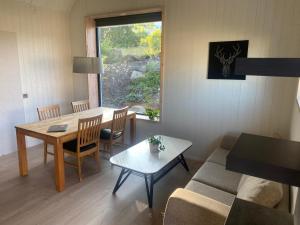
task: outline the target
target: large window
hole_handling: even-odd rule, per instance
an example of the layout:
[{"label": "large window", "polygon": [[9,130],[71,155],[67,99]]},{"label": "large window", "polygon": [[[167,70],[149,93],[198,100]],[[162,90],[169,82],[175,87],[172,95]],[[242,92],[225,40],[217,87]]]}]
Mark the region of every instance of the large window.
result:
[{"label": "large window", "polygon": [[103,71],[100,77],[100,101],[102,106],[118,108],[128,106],[139,114],[145,114],[147,109],[160,111],[160,80],[161,40],[162,27],[161,18],[161,13],[152,13],[148,14],[142,14],[129,16],[108,18],[100,19],[96,20],[98,41],[98,55],[102,58]]}]

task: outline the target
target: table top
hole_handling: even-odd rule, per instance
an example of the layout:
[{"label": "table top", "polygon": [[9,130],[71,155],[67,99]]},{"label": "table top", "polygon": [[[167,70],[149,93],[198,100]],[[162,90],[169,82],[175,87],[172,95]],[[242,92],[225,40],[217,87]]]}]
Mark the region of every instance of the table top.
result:
[{"label": "table top", "polygon": [[284,225],[293,225],[293,216],[287,212],[283,211],[277,209],[269,208],[250,202],[245,201],[241,199],[236,198],[232,206],[229,214],[225,223],[225,225]]},{"label": "table top", "polygon": [[158,172],[166,166],[177,157],[188,149],[192,146],[192,142],[185,140],[166,136],[162,135],[155,135],[157,136],[161,136],[161,143],[165,146],[165,150],[154,153],[150,152],[149,141],[147,139],[139,143],[116,155],[110,158],[110,162],[114,165],[141,173],[146,174],[154,174]]},{"label": "table top", "polygon": [[[56,138],[68,135],[75,133],[77,133],[78,129],[78,121],[79,119],[91,117],[103,114],[102,123],[104,124],[112,121],[113,117],[114,108],[98,107],[99,108],[95,108],[81,112],[64,115],[60,117],[31,123],[26,124],[18,125],[15,127],[17,128],[36,133],[46,135],[50,137],[54,137]],[[53,125],[61,125],[63,124],[67,124],[68,126],[66,132],[55,132],[51,133],[47,132],[48,128]],[[128,116],[132,116],[136,113],[132,111],[128,111]]]},{"label": "table top", "polygon": [[243,133],[237,141],[233,149],[227,157],[226,168],[233,171],[254,176],[292,185],[299,186],[300,184],[300,143],[298,142],[262,136]]}]

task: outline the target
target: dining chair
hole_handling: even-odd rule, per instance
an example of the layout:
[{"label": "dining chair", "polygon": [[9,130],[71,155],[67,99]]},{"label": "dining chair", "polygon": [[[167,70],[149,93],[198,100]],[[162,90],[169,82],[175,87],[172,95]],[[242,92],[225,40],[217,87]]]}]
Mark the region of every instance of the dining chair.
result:
[{"label": "dining chair", "polygon": [[[53,118],[56,118],[61,116],[60,106],[57,104],[53,105],[52,105],[44,107],[38,107],[37,109],[39,120],[41,121]],[[44,162],[46,165],[47,161],[47,155],[54,155],[54,153],[48,151],[48,145],[45,141],[44,143]]]},{"label": "dining chair", "polygon": [[89,100],[84,100],[80,101],[76,101],[71,103],[72,107],[74,113],[79,112],[85,111],[89,109],[90,109]]},{"label": "dining chair", "polygon": [[100,169],[99,146],[100,146],[99,142],[100,142],[99,138],[101,127],[102,115],[91,117],[92,118],[79,119],[78,124],[78,130],[77,139],[67,142],[63,143],[64,154],[75,157],[77,160],[76,164],[69,162],[65,161],[65,164],[77,168],[78,170],[79,181],[82,181],[82,164],[84,157],[91,156],[96,160],[98,169]]},{"label": "dining chair", "polygon": [[128,110],[128,106],[124,108],[117,110],[115,110],[113,114],[113,118],[112,123],[110,128],[102,129],[101,130],[100,137],[100,141],[103,145],[105,153],[106,152],[110,154],[108,155],[111,155],[112,147],[112,145],[118,142],[121,137],[121,143],[124,144],[125,131],[126,121]]}]

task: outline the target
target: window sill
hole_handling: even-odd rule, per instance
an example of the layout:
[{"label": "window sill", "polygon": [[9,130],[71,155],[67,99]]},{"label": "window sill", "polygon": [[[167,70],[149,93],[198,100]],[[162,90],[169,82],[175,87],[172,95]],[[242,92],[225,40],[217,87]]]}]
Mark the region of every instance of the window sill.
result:
[{"label": "window sill", "polygon": [[136,114],[136,119],[141,120],[143,120],[155,123],[159,123],[160,121],[160,119],[155,119],[154,121],[149,119],[149,117],[148,116]]}]

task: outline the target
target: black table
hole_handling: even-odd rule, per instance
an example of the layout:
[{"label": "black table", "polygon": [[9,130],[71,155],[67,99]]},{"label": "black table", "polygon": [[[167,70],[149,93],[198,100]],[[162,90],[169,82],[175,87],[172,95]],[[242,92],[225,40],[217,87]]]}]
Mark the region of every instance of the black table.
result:
[{"label": "black table", "polygon": [[232,206],[229,214],[226,221],[225,225],[293,225],[294,221],[293,216],[289,213],[276,209],[269,208],[249,202],[236,198]]},{"label": "black table", "polygon": [[300,143],[298,142],[250,134],[243,133],[238,139],[232,151],[228,154],[226,164],[226,169],[237,172],[287,184],[300,187]]}]

